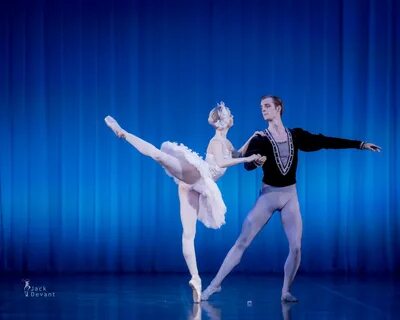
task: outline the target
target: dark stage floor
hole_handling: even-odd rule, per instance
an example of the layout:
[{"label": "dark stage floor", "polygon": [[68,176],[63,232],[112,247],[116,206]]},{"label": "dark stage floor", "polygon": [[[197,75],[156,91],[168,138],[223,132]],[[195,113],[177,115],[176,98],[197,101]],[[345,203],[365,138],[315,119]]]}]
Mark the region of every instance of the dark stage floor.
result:
[{"label": "dark stage floor", "polygon": [[[24,291],[25,284],[19,276],[1,275],[0,319],[7,319],[194,319],[349,319],[400,319],[400,281],[387,278],[332,276],[299,276],[292,291],[300,300],[299,304],[281,305],[280,299],[281,275],[231,275],[225,282],[221,293],[212,296],[208,302],[203,302],[199,305],[193,304],[191,298],[191,291],[187,283],[190,278],[186,275],[81,275],[31,276]],[[209,283],[211,275],[203,276],[203,287]]]}]

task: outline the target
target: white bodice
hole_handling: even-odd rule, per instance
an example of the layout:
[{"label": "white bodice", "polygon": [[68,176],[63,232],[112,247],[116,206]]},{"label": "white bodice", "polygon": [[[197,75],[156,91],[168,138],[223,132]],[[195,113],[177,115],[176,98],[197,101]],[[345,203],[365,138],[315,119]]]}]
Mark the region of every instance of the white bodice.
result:
[{"label": "white bodice", "polygon": [[[218,166],[216,162],[215,157],[213,154],[207,152],[205,159],[209,166],[210,173],[214,181],[216,181],[222,176],[223,176],[227,168],[222,168]],[[226,159],[231,159],[232,157],[232,152],[226,148],[224,148],[223,151],[223,158]],[[212,139],[216,139],[218,138],[214,138]]]},{"label": "white bodice", "polygon": [[205,159],[209,166],[210,173],[213,180],[216,181],[222,176],[223,176],[226,170],[226,168],[222,168],[217,165],[215,159],[214,155],[212,154],[207,153],[206,155],[206,159]]}]

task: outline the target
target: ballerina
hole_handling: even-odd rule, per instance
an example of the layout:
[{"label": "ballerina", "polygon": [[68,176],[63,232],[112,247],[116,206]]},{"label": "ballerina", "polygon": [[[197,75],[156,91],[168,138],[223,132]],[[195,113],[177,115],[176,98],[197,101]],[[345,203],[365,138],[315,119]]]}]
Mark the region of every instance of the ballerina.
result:
[{"label": "ballerina", "polygon": [[172,177],[177,184],[180,203],[180,216],[183,229],[182,240],[183,255],[191,276],[189,284],[192,289],[194,303],[199,303],[201,298],[201,280],[199,276],[196,259],[194,244],[197,220],[201,221],[206,227],[218,229],[225,223],[226,208],[219,189],[215,182],[224,174],[227,168],[237,164],[263,160],[257,153],[247,157],[241,157],[246,151],[251,139],[260,132],[255,132],[240,149],[236,151],[231,143],[227,138],[227,133],[233,125],[233,117],[228,107],[222,101],[210,111],[208,121],[215,129],[215,134],[209,142],[205,160],[182,144],[167,141],[162,144],[160,149],[148,142],[136,136],[121,128],[116,120],[109,115],[105,119],[106,123],[118,137],[124,139],[144,155],[152,158],[162,166],[168,175]]}]

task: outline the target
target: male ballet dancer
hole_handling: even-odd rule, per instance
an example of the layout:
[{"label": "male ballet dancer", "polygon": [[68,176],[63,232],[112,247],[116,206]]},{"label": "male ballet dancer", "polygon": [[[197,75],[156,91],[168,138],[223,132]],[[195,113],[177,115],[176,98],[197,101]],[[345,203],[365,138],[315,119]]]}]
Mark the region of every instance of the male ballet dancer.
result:
[{"label": "male ballet dancer", "polygon": [[253,137],[246,152],[246,156],[253,154],[259,154],[266,157],[265,163],[259,160],[245,164],[246,170],[253,170],[258,166],[262,166],[263,172],[263,186],[260,194],[254,206],[243,222],[241,233],[235,243],[226,256],[217,274],[208,287],[202,294],[202,300],[207,300],[212,294],[221,290],[221,284],[224,279],[240,261],[244,252],[261,229],[268,222],[274,211],[279,211],[284,230],[289,243],[289,254],[284,266],[284,279],[281,297],[282,302],[295,302],[299,300],[290,293],[290,288],[300,264],[301,254],[302,221],[299,206],[296,187],[296,172],[298,157],[298,150],[305,151],[316,151],[322,149],[339,149],[352,148],[379,152],[381,148],[374,144],[358,141],[324,136],[320,134],[316,135],[299,128],[291,129],[285,128],[282,122],[283,104],[281,98],[274,96],[262,96],[261,101],[261,109],[263,117],[268,123],[268,127],[264,132],[264,136],[258,135]]}]

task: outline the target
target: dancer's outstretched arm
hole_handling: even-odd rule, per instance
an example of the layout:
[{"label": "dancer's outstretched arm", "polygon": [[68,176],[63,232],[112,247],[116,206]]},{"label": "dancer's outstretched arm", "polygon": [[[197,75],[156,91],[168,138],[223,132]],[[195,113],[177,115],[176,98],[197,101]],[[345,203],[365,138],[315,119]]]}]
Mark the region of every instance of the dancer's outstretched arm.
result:
[{"label": "dancer's outstretched arm", "polygon": [[223,150],[224,148],[223,143],[217,140],[212,140],[209,146],[209,153],[214,155],[216,163],[219,167],[224,168],[232,166],[237,164],[255,161],[261,157],[260,155],[256,154],[247,157],[237,158],[225,159],[224,157]]},{"label": "dancer's outstretched arm", "polygon": [[376,152],[381,152],[381,147],[372,143],[364,142],[363,141],[346,139],[325,136],[321,134],[313,134],[304,130],[300,128],[293,129],[293,133],[296,137],[298,141],[298,146],[300,150],[309,152],[312,151],[317,151],[323,149],[344,149],[351,148],[364,150],[368,150]]}]

